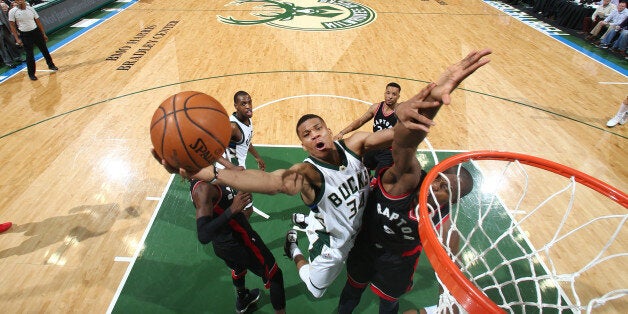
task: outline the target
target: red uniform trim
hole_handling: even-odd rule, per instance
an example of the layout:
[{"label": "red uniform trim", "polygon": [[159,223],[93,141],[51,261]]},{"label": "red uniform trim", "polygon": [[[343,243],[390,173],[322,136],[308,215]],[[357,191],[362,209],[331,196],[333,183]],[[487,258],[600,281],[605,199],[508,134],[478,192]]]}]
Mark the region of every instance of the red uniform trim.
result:
[{"label": "red uniform trim", "polygon": [[404,198],[411,194],[409,193],[404,193],[400,195],[393,195],[388,193],[383,187],[381,179],[385,171],[389,169],[390,167],[391,166],[380,169],[380,170],[377,177],[376,183],[382,193],[387,199],[392,200],[399,200]]},{"label": "red uniform trim", "polygon": [[358,289],[362,289],[366,287],[367,283],[360,283],[356,281],[349,275],[347,275],[347,282],[353,287]]},{"label": "red uniform trim", "polygon": [[379,297],[388,301],[394,302],[398,300],[398,299],[388,295],[375,286],[371,284],[371,286],[370,287],[373,292],[374,293],[379,296]]}]

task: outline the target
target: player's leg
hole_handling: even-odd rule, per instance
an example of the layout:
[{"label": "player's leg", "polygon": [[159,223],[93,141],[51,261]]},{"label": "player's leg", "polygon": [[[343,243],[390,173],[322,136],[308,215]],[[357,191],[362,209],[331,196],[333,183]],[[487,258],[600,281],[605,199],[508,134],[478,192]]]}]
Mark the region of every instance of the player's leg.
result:
[{"label": "player's leg", "polygon": [[380,304],[379,313],[398,313],[399,307],[399,299],[403,294],[411,289],[413,285],[413,276],[417,265],[420,252],[414,254],[410,256],[402,256],[402,254],[394,254],[389,252],[385,252],[378,256],[374,263],[375,272],[371,284],[371,289],[380,299]]},{"label": "player's leg", "polygon": [[375,271],[372,264],[374,250],[370,250],[370,242],[358,235],[355,245],[350,252],[346,262],[347,270],[347,281],[340,297],[338,309],[340,314],[352,313],[359,303],[362,295],[366,287],[370,281]]},{"label": "player's leg", "polygon": [[248,260],[248,251],[242,247],[221,247],[214,245],[214,251],[217,256],[224,260],[227,266],[231,268],[231,272],[232,282],[236,290],[237,297],[236,300],[236,313],[244,313],[252,305],[258,301],[260,294],[259,289],[254,289],[250,290],[246,288],[246,283],[245,278],[247,271],[245,264],[241,262]]},{"label": "player's leg", "polygon": [[284,284],[282,271],[278,266],[272,253],[258,236],[255,236],[255,241],[251,241],[252,247],[248,250],[248,256],[246,265],[249,270],[262,278],[265,288],[270,290],[270,295],[271,303],[276,313],[285,313],[285,308],[286,304]]}]

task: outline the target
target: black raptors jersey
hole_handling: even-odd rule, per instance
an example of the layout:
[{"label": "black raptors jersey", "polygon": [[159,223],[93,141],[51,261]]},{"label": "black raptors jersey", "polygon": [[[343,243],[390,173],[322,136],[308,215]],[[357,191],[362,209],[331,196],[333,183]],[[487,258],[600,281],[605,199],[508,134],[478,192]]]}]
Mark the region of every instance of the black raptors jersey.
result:
[{"label": "black raptors jersey", "polygon": [[[375,179],[373,190],[369,195],[364,215],[364,229],[370,242],[374,243],[377,247],[382,248],[391,253],[403,255],[416,253],[420,248],[420,242],[418,230],[418,218],[413,211],[418,203],[416,191],[402,195],[396,196],[390,195],[384,191],[380,180]],[[380,175],[389,167],[378,170]],[[422,171],[421,177],[424,178],[425,172]]]},{"label": "black raptors jersey", "polygon": [[397,118],[394,112],[387,115],[383,112],[384,107],[386,103],[382,101],[379,105],[375,113],[374,117],[373,128],[373,132],[375,132],[384,129],[392,128],[397,122]]},{"label": "black raptors jersey", "polygon": [[[245,215],[241,212],[234,215],[225,223],[218,228],[216,235],[212,242],[213,246],[241,246],[249,243],[251,238],[255,238],[259,239],[259,235],[253,230]],[[231,188],[217,185],[211,185],[211,188],[215,188],[220,190],[220,198],[218,202],[214,204],[212,221],[223,214],[225,210],[232,204],[235,193]],[[192,192],[195,185],[201,181],[195,180],[190,181],[190,191]]]}]

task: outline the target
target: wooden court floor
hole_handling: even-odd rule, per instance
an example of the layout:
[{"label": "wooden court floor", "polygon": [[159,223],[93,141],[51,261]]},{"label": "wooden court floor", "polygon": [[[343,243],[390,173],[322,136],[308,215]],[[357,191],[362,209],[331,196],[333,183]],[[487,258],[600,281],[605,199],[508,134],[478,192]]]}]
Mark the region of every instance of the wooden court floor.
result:
[{"label": "wooden court floor", "polygon": [[[23,71],[17,73],[0,83],[0,104],[3,114],[0,123],[0,220],[14,222],[14,227],[0,236],[0,303],[10,312],[106,312],[134,255],[142,250],[142,238],[170,177],[151,157],[148,124],[157,105],[171,94],[185,90],[198,90],[214,96],[230,110],[232,95],[240,89],[251,93],[254,103],[255,144],[298,145],[293,124],[304,113],[319,113],[336,133],[366,110],[368,103],[382,101],[385,84],[394,80],[402,86],[402,100],[409,98],[450,64],[462,58],[472,49],[492,48],[491,62],[464,82],[453,95],[452,106],[442,109],[428,138],[430,148],[449,150],[493,150],[514,151],[553,160],[596,177],[626,192],[628,179],[626,152],[628,126],[604,127],[626,95],[626,75],[479,0],[413,1],[365,1],[354,11],[356,18],[327,24],[335,30],[320,30],[313,13],[340,19],[348,13],[335,5],[322,11],[295,11],[293,15],[262,23],[251,13],[280,14],[288,9],[265,5],[271,1],[247,1],[236,6],[232,1],[151,1],[119,3],[95,26],[63,42],[52,54],[60,72],[38,72],[39,81],[31,82]],[[600,275],[599,282],[627,282],[625,269]],[[284,1],[303,7],[320,6],[315,0]],[[540,222],[533,227],[543,231],[547,226]],[[36,63],[41,70],[46,68],[43,62]],[[616,306],[626,308],[625,300]]]}]

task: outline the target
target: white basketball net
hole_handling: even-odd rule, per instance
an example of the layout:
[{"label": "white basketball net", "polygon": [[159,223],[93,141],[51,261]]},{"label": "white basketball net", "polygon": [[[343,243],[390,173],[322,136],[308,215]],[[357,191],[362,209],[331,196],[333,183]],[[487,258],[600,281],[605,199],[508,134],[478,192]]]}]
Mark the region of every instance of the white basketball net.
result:
[{"label": "white basketball net", "polygon": [[[615,200],[580,183],[577,174],[565,176],[514,160],[474,160],[463,167],[477,169],[482,174],[474,177],[474,190],[457,204],[450,204],[451,227],[448,231],[431,226],[446,253],[466,278],[500,308],[508,313],[620,313],[628,310],[628,270],[628,237],[626,200]],[[450,292],[461,287],[446,287],[439,279],[443,292],[437,313],[452,313],[457,306],[462,307],[467,300],[456,301]],[[448,246],[456,232],[461,236],[457,251]],[[430,257],[432,265],[441,262]]]}]

